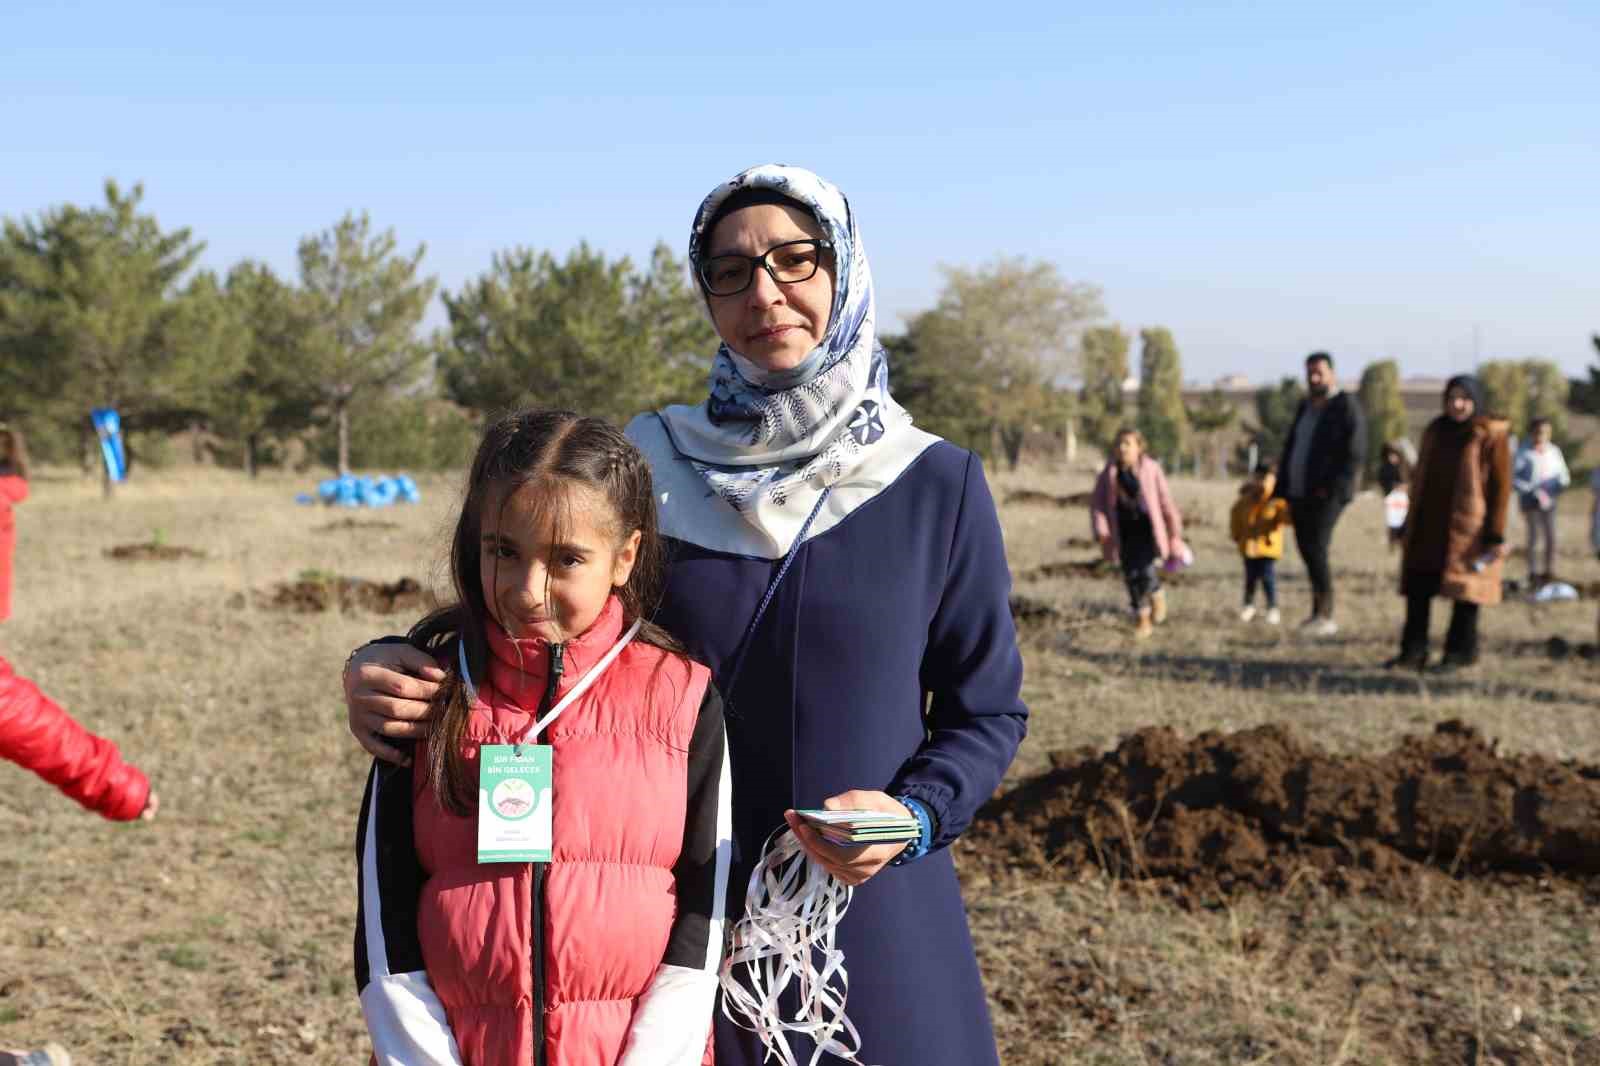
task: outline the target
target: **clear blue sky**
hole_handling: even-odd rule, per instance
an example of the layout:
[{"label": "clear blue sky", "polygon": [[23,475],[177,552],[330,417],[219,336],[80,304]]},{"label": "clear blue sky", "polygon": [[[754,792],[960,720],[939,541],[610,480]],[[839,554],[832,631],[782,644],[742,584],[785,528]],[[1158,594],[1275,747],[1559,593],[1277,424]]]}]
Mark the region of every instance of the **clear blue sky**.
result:
[{"label": "clear blue sky", "polygon": [[1133,5],[816,3],[660,4],[497,2],[95,2],[7,0],[0,4],[0,214],[15,217],[58,203],[98,201],[104,178],[146,184],[146,203],[166,226],[191,226],[217,269],[250,255],[291,273],[296,239],[362,207],[408,247],[427,242],[426,266],[450,289],[487,268],[491,252],[517,243],[563,251],[582,238],[612,253],[642,257],[662,237],[681,253],[693,208],[713,184],[746,165],[773,160],[808,165],[845,188],[861,217],[887,329],[936,298],[940,262],[972,265],[1002,253],[1054,260],[1068,277],[1101,285],[1110,316],[1131,329],[1160,323],[1174,330],[1191,380],[1239,370],[1261,380],[1296,370],[1305,351],[1327,347],[1348,368],[1393,355],[1407,374],[1442,373],[1487,357],[1545,355],[1575,373],[1594,359],[1588,339],[1600,316],[1600,4],[1439,3]]}]

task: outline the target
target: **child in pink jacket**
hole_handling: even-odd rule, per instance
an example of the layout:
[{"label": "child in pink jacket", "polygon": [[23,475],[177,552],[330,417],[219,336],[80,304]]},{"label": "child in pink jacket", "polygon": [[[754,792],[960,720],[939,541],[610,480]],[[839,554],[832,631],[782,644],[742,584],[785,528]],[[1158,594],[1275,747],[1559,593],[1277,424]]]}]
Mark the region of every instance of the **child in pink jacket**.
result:
[{"label": "child in pink jacket", "polygon": [[1141,640],[1152,635],[1154,625],[1166,621],[1167,603],[1159,578],[1162,562],[1182,558],[1187,552],[1182,539],[1182,521],[1159,463],[1146,453],[1144,437],[1134,428],[1122,428],[1113,442],[1113,457],[1098,476],[1091,499],[1091,528],[1107,560],[1120,562],[1135,619],[1135,636]]}]

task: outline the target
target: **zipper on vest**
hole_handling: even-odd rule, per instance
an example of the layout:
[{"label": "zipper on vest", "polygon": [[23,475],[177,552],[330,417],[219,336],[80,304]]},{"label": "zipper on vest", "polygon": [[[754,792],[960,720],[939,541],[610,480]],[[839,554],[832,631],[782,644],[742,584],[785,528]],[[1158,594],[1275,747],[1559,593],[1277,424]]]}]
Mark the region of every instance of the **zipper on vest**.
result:
[{"label": "zipper on vest", "polygon": [[[543,886],[548,863],[533,863],[532,868],[531,905],[531,918],[530,922],[533,980],[533,1066],[546,1066],[544,1007],[545,1001],[544,913]],[[564,669],[564,643],[553,643],[549,645],[550,657],[546,689],[535,719],[543,717],[554,705],[560,680]]]}]

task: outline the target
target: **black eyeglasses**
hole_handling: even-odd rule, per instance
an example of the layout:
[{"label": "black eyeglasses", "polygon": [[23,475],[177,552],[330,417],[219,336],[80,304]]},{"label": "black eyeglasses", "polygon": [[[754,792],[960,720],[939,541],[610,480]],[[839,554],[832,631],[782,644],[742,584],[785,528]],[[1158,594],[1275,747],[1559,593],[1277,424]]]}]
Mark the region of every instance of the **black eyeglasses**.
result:
[{"label": "black eyeglasses", "polygon": [[824,251],[831,252],[832,242],[822,239],[807,239],[787,242],[775,246],[759,256],[728,254],[709,257],[698,261],[699,278],[707,293],[716,296],[731,296],[743,292],[752,284],[757,266],[764,268],[777,284],[791,284],[809,280],[817,273]]}]

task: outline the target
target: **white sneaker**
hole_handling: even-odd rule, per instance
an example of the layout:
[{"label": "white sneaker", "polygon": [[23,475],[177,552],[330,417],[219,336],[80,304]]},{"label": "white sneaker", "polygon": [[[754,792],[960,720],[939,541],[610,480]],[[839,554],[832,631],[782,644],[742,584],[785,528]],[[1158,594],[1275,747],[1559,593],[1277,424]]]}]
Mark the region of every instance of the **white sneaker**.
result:
[{"label": "white sneaker", "polygon": [[1246,605],[1239,611],[1239,620],[1244,623],[1250,623],[1256,616],[1256,608],[1252,605]]},{"label": "white sneaker", "polygon": [[1281,621],[1281,615],[1278,608],[1273,607],[1268,609],[1265,615],[1265,621],[1267,625],[1274,626],[1278,626]]},{"label": "white sneaker", "polygon": [[1330,637],[1335,635],[1340,631],[1337,622],[1330,618],[1315,619],[1310,625],[1302,627],[1307,636],[1321,638]]}]

